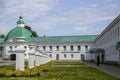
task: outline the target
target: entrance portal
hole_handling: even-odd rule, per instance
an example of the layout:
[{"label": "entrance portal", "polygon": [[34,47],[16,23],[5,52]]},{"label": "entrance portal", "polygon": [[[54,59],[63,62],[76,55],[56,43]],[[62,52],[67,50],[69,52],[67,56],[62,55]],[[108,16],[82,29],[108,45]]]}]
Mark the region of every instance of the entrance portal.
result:
[{"label": "entrance portal", "polygon": [[16,54],[11,54],[10,56],[10,60],[16,60]]}]

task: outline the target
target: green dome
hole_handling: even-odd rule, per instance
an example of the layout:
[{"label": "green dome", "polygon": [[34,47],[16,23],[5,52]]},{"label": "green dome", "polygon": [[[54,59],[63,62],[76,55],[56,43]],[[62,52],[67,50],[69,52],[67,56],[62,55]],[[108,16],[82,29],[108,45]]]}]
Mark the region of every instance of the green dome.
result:
[{"label": "green dome", "polygon": [[7,35],[5,39],[5,41],[7,41],[11,38],[18,37],[25,37],[27,42],[32,36],[32,33],[28,30],[23,27],[17,27],[13,29],[7,34]]}]

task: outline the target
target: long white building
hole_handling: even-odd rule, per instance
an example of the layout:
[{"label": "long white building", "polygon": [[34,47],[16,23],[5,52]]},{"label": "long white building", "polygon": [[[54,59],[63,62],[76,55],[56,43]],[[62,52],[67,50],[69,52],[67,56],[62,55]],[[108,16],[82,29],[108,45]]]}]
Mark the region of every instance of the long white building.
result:
[{"label": "long white building", "polygon": [[18,44],[22,44],[24,47],[26,51],[25,52],[25,58],[28,59],[29,44],[33,44],[38,48],[45,53],[49,54],[51,58],[51,59],[56,60],[88,60],[95,59],[95,57],[96,53],[91,55],[90,50],[97,48],[95,49],[103,49],[104,51],[104,53],[100,53],[101,59],[104,59],[104,61],[113,61],[120,62],[119,41],[120,39],[120,16],[119,16],[109,25],[108,26],[100,35],[89,35],[71,36],[49,36],[33,37],[31,33],[31,32],[24,28],[25,24],[24,23],[23,18],[24,17],[20,16],[18,22],[17,20],[17,25],[15,28],[8,32],[7,36],[4,38],[0,38],[0,57],[3,59],[12,58],[10,59],[15,59],[15,54],[16,56],[15,49],[20,45]]},{"label": "long white building", "polygon": [[103,56],[104,61],[108,61],[119,62],[120,64],[120,15],[112,21],[105,29],[95,40],[95,42],[96,48],[100,49],[104,49],[104,53],[100,56]]}]

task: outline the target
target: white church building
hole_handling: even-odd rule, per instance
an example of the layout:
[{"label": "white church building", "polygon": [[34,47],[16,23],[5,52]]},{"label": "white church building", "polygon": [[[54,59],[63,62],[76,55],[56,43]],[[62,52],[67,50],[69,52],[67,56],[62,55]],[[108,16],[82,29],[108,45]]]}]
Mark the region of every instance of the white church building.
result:
[{"label": "white church building", "polygon": [[[28,59],[29,45],[32,44],[33,44],[43,52],[48,54],[52,60],[89,60],[96,59],[96,54],[98,54],[99,53],[101,57],[101,59],[104,59],[104,61],[111,61],[120,62],[120,53],[119,49],[120,45],[120,16],[117,17],[112,23],[108,25],[104,31],[99,35],[89,35],[71,36],[49,36],[33,37],[31,32],[23,27],[25,26],[23,19],[23,18],[24,17],[20,16],[18,22],[17,20],[17,25],[14,29],[10,30],[5,38],[0,38],[0,55],[1,59],[6,59],[10,58],[11,59],[15,59],[16,57],[15,49],[19,46],[19,44],[23,45],[25,49],[25,55],[24,53],[25,59]],[[100,49],[104,50],[104,53],[99,52],[95,53],[95,51],[94,50],[96,49]],[[93,50],[94,52],[94,53],[91,53],[90,50]]]}]

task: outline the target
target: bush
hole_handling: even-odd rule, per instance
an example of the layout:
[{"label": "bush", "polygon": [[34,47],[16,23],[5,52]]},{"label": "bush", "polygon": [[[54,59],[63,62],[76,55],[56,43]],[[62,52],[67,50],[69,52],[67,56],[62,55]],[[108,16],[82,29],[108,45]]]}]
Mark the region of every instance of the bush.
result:
[{"label": "bush", "polygon": [[3,69],[0,69],[0,77],[6,76],[5,75],[7,71],[4,67]]},{"label": "bush", "polygon": [[24,71],[22,71],[16,70],[15,72],[14,70],[15,77],[24,77]]},{"label": "bush", "polygon": [[[19,70],[16,70],[13,67],[10,66],[4,68],[4,67],[1,67],[2,69],[0,69],[0,77],[35,77],[35,76],[40,76],[40,75],[42,72],[48,72],[52,64],[53,64],[53,61],[49,62],[47,64],[44,64],[40,66],[36,66],[33,68],[32,69],[28,68],[25,71],[19,71]],[[27,63],[27,62],[26,62]],[[26,65],[27,65],[27,64]]]},{"label": "bush", "polygon": [[10,70],[7,70],[5,76],[8,77],[12,77],[10,76],[14,77],[15,76],[14,71]]}]

